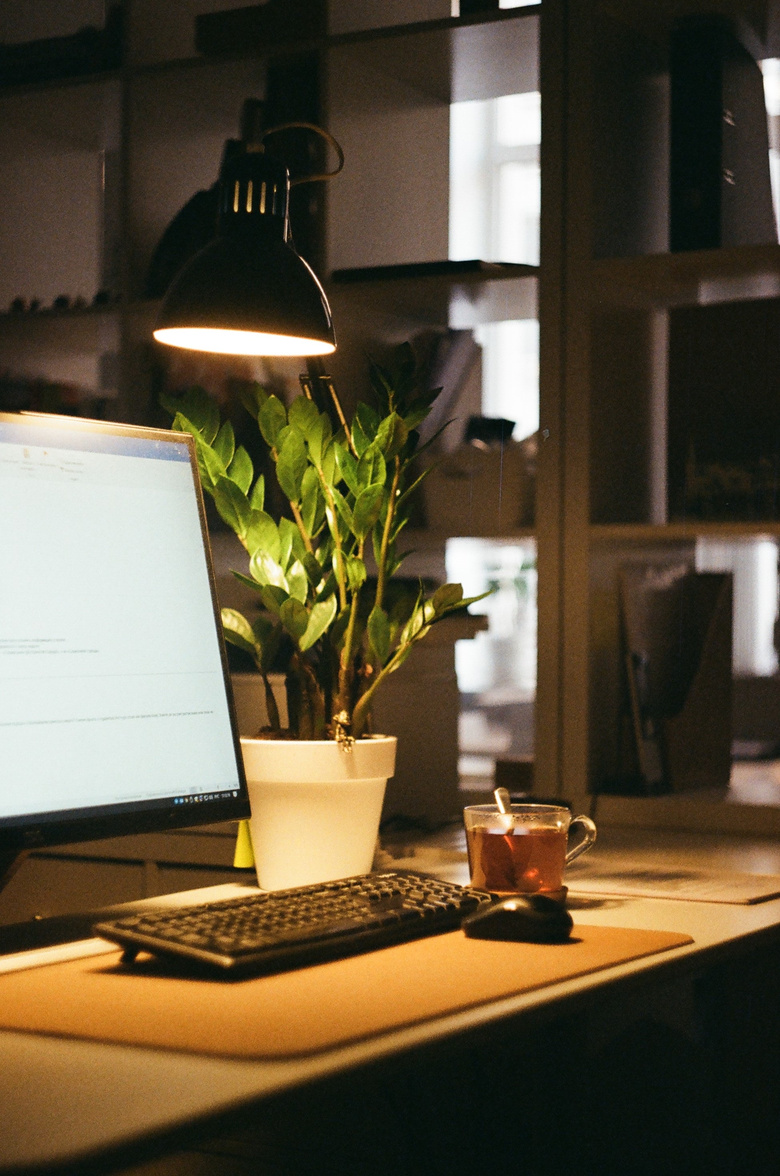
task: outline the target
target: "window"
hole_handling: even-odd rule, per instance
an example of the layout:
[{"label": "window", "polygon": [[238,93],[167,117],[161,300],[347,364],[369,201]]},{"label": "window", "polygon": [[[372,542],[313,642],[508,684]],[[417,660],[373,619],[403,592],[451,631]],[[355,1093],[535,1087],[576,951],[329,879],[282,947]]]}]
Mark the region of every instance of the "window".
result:
[{"label": "window", "polygon": [[[530,760],[533,756],[533,713],[536,684],[536,588],[535,543],[532,538],[513,541],[464,538],[447,541],[447,579],[463,582],[468,596],[492,587],[493,594],[474,608],[488,616],[489,630],[456,645],[456,664],[461,701],[460,722],[461,781],[464,787],[492,787],[495,759]],[[450,259],[473,259],[539,264],[541,102],[539,92],[506,95],[496,99],[452,104],[450,124]],[[475,338],[482,350],[481,414],[514,421],[513,438],[521,441],[539,430],[538,321],[531,319],[484,322],[475,329]]]}]

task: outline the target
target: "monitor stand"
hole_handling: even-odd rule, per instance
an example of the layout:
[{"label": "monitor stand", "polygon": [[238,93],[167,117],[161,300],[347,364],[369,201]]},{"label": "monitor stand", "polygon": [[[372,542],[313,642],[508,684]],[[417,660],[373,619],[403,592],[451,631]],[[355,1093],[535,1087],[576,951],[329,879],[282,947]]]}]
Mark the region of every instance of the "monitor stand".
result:
[{"label": "monitor stand", "polygon": [[[23,923],[0,925],[0,960],[6,955],[70,943],[90,937],[92,926],[103,912],[86,912],[78,914],[42,918],[38,916]],[[27,858],[30,850],[0,851],[0,891],[8,884]]]},{"label": "monitor stand", "polygon": [[[61,946],[92,938],[92,927],[99,921],[165,905],[165,895],[156,903],[154,899],[136,900],[95,910],[46,917],[36,916],[24,922],[0,925],[0,964],[4,956],[50,947]],[[28,856],[29,850],[0,852],[0,892],[11,879]]]},{"label": "monitor stand", "polygon": [[11,851],[0,852],[0,891],[4,888],[21,866],[28,855],[28,850],[17,850]]}]

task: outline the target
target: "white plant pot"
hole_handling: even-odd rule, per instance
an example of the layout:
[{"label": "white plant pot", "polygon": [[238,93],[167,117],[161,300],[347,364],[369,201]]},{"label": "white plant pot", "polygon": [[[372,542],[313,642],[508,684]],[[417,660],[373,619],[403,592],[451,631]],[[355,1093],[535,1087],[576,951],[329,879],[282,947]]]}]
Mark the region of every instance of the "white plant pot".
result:
[{"label": "white plant pot", "polygon": [[251,809],[250,825],[259,887],[268,891],[335,879],[369,871],[373,861],[387,779],[394,773],[397,738],[393,736],[376,736],[356,741],[350,750],[331,740],[303,741],[241,738]]}]

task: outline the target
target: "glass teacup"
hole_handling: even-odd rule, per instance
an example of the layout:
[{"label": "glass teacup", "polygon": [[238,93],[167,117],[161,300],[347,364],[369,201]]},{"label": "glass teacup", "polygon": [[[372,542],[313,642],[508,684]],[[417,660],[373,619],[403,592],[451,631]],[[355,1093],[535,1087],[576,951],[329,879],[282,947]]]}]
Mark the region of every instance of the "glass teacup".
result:
[{"label": "glass teacup", "polygon": [[[463,811],[472,886],[504,895],[523,893],[543,893],[558,897],[565,896],[564,867],[592,846],[596,838],[596,826],[588,816],[573,816],[567,808],[554,804],[511,804],[509,811],[502,813],[496,805],[467,806]],[[581,833],[573,845],[569,844],[570,834],[577,829]]]}]

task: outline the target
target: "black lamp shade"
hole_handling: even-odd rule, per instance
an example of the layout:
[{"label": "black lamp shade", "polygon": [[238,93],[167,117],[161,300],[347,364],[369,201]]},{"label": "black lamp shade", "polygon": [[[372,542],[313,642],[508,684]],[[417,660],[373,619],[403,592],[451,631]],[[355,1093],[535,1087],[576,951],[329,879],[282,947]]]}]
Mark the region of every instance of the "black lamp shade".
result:
[{"label": "black lamp shade", "polygon": [[309,356],[329,354],[336,348],[329,304],[317,276],[287,241],[289,178],[285,169],[259,152],[246,152],[232,144],[233,151],[227,151],[220,179],[220,212],[217,238],[192,258],[174,280],[165,297],[153,335],[158,341],[192,350],[245,355]]}]

